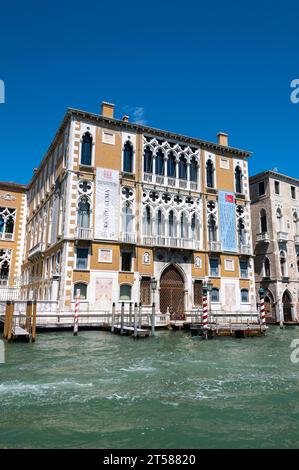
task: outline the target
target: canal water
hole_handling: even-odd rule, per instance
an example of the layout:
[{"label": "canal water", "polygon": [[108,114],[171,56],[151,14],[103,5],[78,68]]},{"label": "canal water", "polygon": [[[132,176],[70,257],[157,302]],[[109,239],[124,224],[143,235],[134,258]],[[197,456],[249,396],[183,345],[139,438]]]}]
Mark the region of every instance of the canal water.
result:
[{"label": "canal water", "polygon": [[299,339],[299,327],[281,329],[271,326],[266,337],[240,339],[226,338],[205,341],[183,332],[159,331],[156,338],[137,340],[98,331],[83,331],[76,338],[69,332],[38,334],[36,344],[9,344],[6,348],[6,364],[0,364],[0,448],[232,448],[299,448],[299,364],[293,364],[290,359],[292,339]]}]

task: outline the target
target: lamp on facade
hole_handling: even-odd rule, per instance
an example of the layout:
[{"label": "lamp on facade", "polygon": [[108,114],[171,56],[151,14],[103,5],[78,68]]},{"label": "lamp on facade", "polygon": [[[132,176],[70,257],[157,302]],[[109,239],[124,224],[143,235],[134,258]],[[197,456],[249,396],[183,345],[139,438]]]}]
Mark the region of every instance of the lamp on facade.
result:
[{"label": "lamp on facade", "polygon": [[264,297],[265,293],[265,289],[261,287],[260,289],[259,287],[259,292],[260,298]]},{"label": "lamp on facade", "polygon": [[157,281],[155,277],[151,278],[151,286],[153,293],[156,291],[157,287]]}]

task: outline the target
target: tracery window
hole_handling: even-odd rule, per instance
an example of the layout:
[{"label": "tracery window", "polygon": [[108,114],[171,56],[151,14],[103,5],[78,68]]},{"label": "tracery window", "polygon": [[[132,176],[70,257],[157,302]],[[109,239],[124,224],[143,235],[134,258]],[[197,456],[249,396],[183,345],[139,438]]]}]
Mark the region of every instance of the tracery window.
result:
[{"label": "tracery window", "polygon": [[0,285],[7,282],[7,281],[9,277],[10,267],[11,263],[12,251],[11,249],[1,249],[0,252]]},{"label": "tracery window", "polygon": [[214,187],[214,167],[213,163],[211,159],[208,159],[206,165],[206,179],[207,187],[212,188]]},{"label": "tracery window", "polygon": [[0,239],[4,239],[11,240],[13,239],[14,230],[16,217],[16,209],[12,208],[0,207]]}]

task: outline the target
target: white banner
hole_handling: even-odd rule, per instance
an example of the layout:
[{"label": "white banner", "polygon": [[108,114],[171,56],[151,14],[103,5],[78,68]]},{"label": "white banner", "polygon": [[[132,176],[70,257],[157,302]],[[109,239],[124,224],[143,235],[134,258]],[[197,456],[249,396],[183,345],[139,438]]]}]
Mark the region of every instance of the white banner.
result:
[{"label": "white banner", "polygon": [[117,240],[119,237],[119,220],[120,216],[119,211],[119,171],[102,168],[97,168],[96,173],[96,197],[95,220],[95,238],[98,239]]}]

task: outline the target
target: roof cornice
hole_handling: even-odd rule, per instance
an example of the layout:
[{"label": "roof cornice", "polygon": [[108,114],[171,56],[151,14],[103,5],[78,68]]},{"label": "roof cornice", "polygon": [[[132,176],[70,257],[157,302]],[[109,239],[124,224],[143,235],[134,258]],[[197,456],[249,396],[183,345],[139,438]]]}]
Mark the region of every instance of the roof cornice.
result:
[{"label": "roof cornice", "polygon": [[279,173],[272,170],[267,170],[265,171],[257,174],[250,177],[249,180],[250,184],[252,184],[266,178],[266,177],[270,178],[274,177],[272,178],[283,180],[287,182],[299,185],[299,179],[294,178],[290,176]]},{"label": "roof cornice", "polygon": [[68,108],[68,113],[73,116],[94,121],[116,126],[119,126],[124,129],[134,130],[141,133],[159,135],[170,139],[177,140],[199,146],[211,151],[212,150],[219,152],[220,154],[229,153],[245,158],[250,157],[252,152],[228,146],[228,147],[220,145],[219,144],[171,132],[139,124],[108,117],[72,108]]}]

